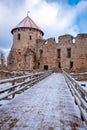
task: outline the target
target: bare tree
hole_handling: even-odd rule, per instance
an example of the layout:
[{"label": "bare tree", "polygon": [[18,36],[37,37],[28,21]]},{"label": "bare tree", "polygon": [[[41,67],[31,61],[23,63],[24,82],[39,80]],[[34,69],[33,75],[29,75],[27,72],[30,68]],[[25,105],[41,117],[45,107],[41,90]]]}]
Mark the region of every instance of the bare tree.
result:
[{"label": "bare tree", "polygon": [[3,52],[0,48],[0,65],[3,65],[1,66],[5,65],[5,57]]}]

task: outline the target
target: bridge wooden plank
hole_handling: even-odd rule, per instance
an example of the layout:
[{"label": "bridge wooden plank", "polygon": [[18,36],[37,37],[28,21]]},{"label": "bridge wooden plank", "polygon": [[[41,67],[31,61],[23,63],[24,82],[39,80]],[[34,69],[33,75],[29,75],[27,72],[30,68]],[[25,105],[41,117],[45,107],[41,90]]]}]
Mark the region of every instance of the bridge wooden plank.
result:
[{"label": "bridge wooden plank", "polygon": [[0,109],[0,130],[43,130],[74,130],[87,129],[87,127],[84,123],[80,118],[77,107],[75,106],[73,98],[68,88],[64,78],[62,74],[59,74],[55,73],[53,74],[47,78],[41,81],[28,90],[21,94],[17,97],[11,101],[6,105],[3,105]]}]

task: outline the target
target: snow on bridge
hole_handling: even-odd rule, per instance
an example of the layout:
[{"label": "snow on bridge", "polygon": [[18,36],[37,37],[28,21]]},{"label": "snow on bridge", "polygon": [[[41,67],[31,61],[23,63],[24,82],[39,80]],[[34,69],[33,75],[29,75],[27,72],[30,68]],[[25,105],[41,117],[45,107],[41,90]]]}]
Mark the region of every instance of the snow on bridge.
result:
[{"label": "snow on bridge", "polygon": [[1,106],[0,109],[0,130],[86,130],[87,128],[87,127],[83,121],[81,120],[78,108],[77,107],[74,102],[74,100],[70,92],[63,76],[61,73],[53,73],[53,74],[41,81],[23,93],[13,99],[6,105]]}]

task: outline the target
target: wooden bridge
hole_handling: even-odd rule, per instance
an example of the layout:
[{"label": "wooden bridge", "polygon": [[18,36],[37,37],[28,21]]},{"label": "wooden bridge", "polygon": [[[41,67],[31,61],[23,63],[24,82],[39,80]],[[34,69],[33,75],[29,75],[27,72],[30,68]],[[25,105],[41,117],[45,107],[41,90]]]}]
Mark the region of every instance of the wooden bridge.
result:
[{"label": "wooden bridge", "polygon": [[[41,72],[20,77],[18,77],[6,80],[1,80],[0,82],[1,86],[0,91],[0,96],[1,104],[3,100],[13,99],[10,102],[5,105],[1,105],[0,109],[0,130],[86,130],[87,128],[87,91],[74,80],[69,74],[64,71],[62,72],[64,73],[52,73],[52,71],[48,71],[44,72]],[[5,85],[3,88],[3,84]],[[41,81],[39,80],[44,79]],[[22,93],[19,95],[17,94]],[[15,96],[18,95],[17,97]]]}]

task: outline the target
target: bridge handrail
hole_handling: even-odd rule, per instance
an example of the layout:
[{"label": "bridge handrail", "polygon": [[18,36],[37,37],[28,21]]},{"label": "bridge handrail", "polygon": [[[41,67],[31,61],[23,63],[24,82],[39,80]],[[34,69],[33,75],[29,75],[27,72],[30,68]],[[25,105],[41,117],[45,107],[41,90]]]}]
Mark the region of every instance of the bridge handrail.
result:
[{"label": "bridge handrail", "polygon": [[10,87],[4,88],[0,90],[0,94],[1,93],[8,91],[10,89],[15,88],[28,82],[33,80],[34,79],[36,78],[31,78],[33,79],[29,79],[29,81],[25,81],[17,84],[15,85],[10,85]]},{"label": "bridge handrail", "polygon": [[[28,89],[30,86],[28,85],[31,85],[35,83],[48,76],[53,72],[51,71],[44,71],[46,72],[41,72],[33,74],[30,74],[26,76],[23,76],[10,79],[12,80],[8,79],[10,80],[5,80],[5,81],[4,83],[4,79],[1,83],[5,84],[5,83],[12,82],[12,85],[11,85],[6,88],[1,89],[0,92],[1,93],[0,96],[0,100],[1,100],[10,96],[11,95],[12,95],[13,99],[17,91],[18,92],[22,90],[24,91],[24,89]],[[16,82],[20,79],[21,79],[25,80],[20,83],[15,84],[15,82]],[[4,95],[4,94],[6,91],[7,93]],[[17,90],[14,89],[18,88],[17,89]]]},{"label": "bridge handrail", "polygon": [[45,72],[37,72],[39,73],[31,74],[30,74],[22,76],[15,77],[2,80],[0,80],[0,84],[1,84],[14,81],[18,79],[18,80],[21,79],[26,78],[30,76],[34,76],[38,74],[43,74]]},{"label": "bridge handrail", "polygon": [[66,72],[63,70],[63,73],[66,74],[66,75],[71,81],[74,85],[76,85],[77,88],[75,89],[80,90],[81,94],[82,92],[84,96],[87,96],[87,91],[83,89],[81,85],[79,85],[77,81],[73,78],[70,76],[72,75],[70,75]]},{"label": "bridge handrail", "polygon": [[77,104],[80,111],[80,115],[83,121],[85,121],[86,125],[87,123],[87,91],[83,89],[81,85],[79,85],[77,81],[73,78],[72,78],[70,74],[69,74],[63,70],[62,70],[66,81],[71,92],[74,97],[75,103]]}]

